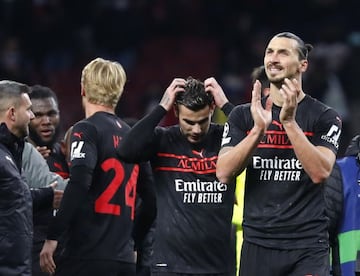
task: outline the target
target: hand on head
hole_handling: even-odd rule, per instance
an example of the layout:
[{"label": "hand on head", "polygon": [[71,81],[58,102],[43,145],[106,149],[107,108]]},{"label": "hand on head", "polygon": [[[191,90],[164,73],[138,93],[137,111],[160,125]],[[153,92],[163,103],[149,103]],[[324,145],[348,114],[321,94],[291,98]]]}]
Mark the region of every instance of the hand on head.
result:
[{"label": "hand on head", "polygon": [[181,78],[175,78],[166,90],[160,102],[161,107],[162,106],[168,111],[172,108],[175,100],[176,93],[185,91],[184,90],[184,87],[186,83],[186,80]]},{"label": "hand on head", "polygon": [[217,107],[221,108],[229,101],[226,96],[222,88],[218,83],[215,78],[211,77],[209,78],[208,78],[204,81],[205,91],[210,93],[212,94],[214,98],[215,104]]}]

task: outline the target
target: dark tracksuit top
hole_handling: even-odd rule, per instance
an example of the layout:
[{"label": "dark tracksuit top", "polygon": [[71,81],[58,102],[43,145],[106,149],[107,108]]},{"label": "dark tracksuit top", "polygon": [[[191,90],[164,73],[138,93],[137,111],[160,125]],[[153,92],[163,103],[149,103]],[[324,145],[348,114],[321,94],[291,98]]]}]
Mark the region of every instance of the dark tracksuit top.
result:
[{"label": "dark tracksuit top", "polygon": [[0,275],[15,276],[20,276],[31,275],[31,252],[33,231],[32,214],[33,208],[41,208],[51,205],[53,194],[52,188],[36,189],[31,191],[25,181],[25,179],[21,174],[21,167],[22,153],[24,145],[24,140],[18,138],[11,134],[3,122],[0,126]]}]

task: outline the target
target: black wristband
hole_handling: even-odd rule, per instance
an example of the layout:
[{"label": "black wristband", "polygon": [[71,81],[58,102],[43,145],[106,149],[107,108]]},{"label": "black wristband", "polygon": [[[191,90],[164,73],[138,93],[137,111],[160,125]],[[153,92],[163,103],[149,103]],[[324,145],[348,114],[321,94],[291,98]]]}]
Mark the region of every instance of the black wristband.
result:
[{"label": "black wristband", "polygon": [[227,117],[229,115],[232,110],[235,106],[232,103],[228,102],[226,104],[225,103],[221,109]]}]

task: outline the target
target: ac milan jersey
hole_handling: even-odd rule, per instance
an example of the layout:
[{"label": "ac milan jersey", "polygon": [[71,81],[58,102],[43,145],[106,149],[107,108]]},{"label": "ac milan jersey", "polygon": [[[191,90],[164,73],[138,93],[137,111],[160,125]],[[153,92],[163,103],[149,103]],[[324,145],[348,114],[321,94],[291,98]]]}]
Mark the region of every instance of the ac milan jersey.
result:
[{"label": "ac milan jersey", "polygon": [[151,161],[156,182],[158,214],[157,214],[154,250],[153,271],[163,271],[183,273],[224,273],[228,271],[230,257],[230,238],[232,210],[234,202],[234,184],[227,185],[218,181],[216,177],[216,163],[221,142],[222,126],[212,124],[203,142],[196,145],[190,144],[177,126],[166,128],[157,128],[153,139],[156,152]]},{"label": "ac milan jersey", "polygon": [[61,151],[60,145],[59,143],[55,143],[52,149],[50,154],[46,159],[47,163],[49,167],[50,171],[54,172],[61,176],[62,178],[67,179],[69,176],[69,170],[68,165],[66,159],[64,155]]},{"label": "ac milan jersey", "polygon": [[[232,211],[234,203],[235,183],[223,184],[216,177],[216,164],[221,143],[223,126],[215,124],[210,124],[208,132],[201,143],[196,144],[190,143],[182,133],[178,125],[169,127],[159,127],[158,124],[167,112],[160,104],[150,113],[134,125],[130,131],[124,138],[118,150],[119,156],[129,161],[135,162],[150,160],[154,175],[157,206],[157,213],[154,238],[152,266],[151,271],[156,272],[193,274],[225,274],[229,272],[232,256],[230,239]],[[232,110],[232,105],[228,102],[222,109],[226,115]]]},{"label": "ac milan jersey", "polygon": [[123,162],[117,158],[115,150],[130,127],[112,113],[98,112],[92,116],[79,122],[74,125],[71,136],[71,153],[70,180],[65,190],[61,206],[54,224],[51,225],[48,238],[52,239],[58,235],[58,231],[62,230],[66,227],[68,231],[68,241],[65,247],[65,256],[75,257],[83,259],[107,259],[134,263],[134,243],[131,237],[135,210],[136,187],[139,169],[138,165]]},{"label": "ac milan jersey", "polygon": [[[314,184],[304,170],[296,155],[279,119],[280,107],[273,105],[272,112],[272,121],[260,143],[250,159],[247,169],[245,192],[243,230],[244,228],[244,239],[258,245],[272,248],[287,249],[318,247],[328,247],[327,226],[327,220],[324,214],[323,184]],[[336,112],[310,96],[306,95],[304,99],[298,105],[296,116],[297,123],[312,144],[329,148],[336,154],[341,130],[341,121]],[[254,125],[250,110],[250,104],[245,104],[237,107],[233,110],[225,127],[222,146],[236,146],[249,132]],[[262,99],[263,106],[266,99]]]}]

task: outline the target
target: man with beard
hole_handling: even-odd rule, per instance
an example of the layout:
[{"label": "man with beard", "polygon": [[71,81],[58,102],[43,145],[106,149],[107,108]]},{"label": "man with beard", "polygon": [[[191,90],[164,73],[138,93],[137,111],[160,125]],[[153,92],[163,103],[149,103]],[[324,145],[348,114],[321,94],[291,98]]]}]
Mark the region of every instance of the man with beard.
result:
[{"label": "man with beard", "polygon": [[[61,176],[62,178],[67,179],[69,175],[69,170],[65,155],[62,151],[60,143],[57,141],[59,132],[60,116],[57,97],[54,91],[47,87],[39,85],[35,85],[31,87],[31,93],[29,94],[32,104],[32,110],[35,116],[29,125],[29,132],[28,141],[35,146],[40,153],[45,158],[51,172],[53,172]],[[32,257],[33,264],[32,269],[33,276],[47,275],[41,271],[39,261],[39,255],[46,236],[48,225],[54,210],[51,208],[34,211],[34,239]],[[58,247],[57,254],[61,252],[61,246]],[[57,187],[63,189],[63,184]]]},{"label": "man with beard", "polygon": [[229,183],[246,168],[243,227],[244,237],[240,262],[240,275],[317,275],[322,276],[329,275],[329,254],[328,221],[326,217],[323,187],[332,170],[336,157],[342,124],[337,112],[302,91],[302,74],[308,69],[308,54],[312,47],[292,33],[284,32],[276,35],[271,39],[265,51],[264,61],[265,71],[270,84],[269,95],[261,98],[261,85],[259,81],[254,82],[251,103],[240,105],[234,109],[225,125],[222,144],[217,165],[217,176],[222,183]]},{"label": "man with beard", "polygon": [[57,141],[59,133],[60,121],[60,115],[57,96],[54,91],[47,87],[39,85],[35,85],[31,87],[32,91],[30,94],[30,98],[32,103],[32,110],[35,116],[35,117],[30,123],[30,125],[28,141],[31,142],[46,159],[51,171],[55,172],[64,178],[68,178],[69,172],[65,156],[61,150],[60,143]]},{"label": "man with beard", "polygon": [[30,121],[34,116],[31,110],[31,102],[28,95],[30,89],[27,85],[13,81],[3,80],[0,83],[0,242],[0,275],[12,275],[31,276],[31,270],[32,217],[32,209],[50,206],[54,197],[53,186],[41,189],[33,189],[31,192],[22,174],[22,153],[24,146],[24,138],[28,135],[29,129],[28,125]]}]

